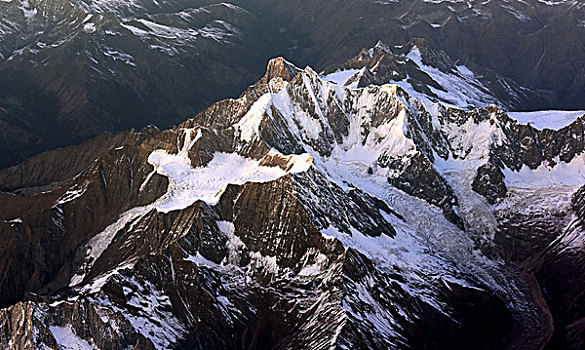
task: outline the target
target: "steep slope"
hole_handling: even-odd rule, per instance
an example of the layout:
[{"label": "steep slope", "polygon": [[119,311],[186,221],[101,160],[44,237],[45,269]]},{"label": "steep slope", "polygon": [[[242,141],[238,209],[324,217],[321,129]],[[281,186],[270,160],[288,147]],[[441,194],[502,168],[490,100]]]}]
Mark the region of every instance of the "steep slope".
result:
[{"label": "steep slope", "polygon": [[[236,95],[260,76],[267,57],[283,55],[321,70],[336,69],[363,48],[372,46],[380,39],[391,45],[405,45],[413,38],[425,38],[429,46],[443,49],[456,64],[453,72],[473,87],[475,100],[487,102],[484,89],[473,81],[478,79],[506,109],[535,110],[543,108],[541,95],[552,108],[583,109],[585,74],[582,67],[585,7],[578,1],[341,1],[290,1],[285,3],[271,0],[232,1],[158,1],[142,0],[127,2],[112,0],[87,1],[79,0],[40,1],[36,0],[0,0],[0,121],[0,168],[14,165],[42,151],[77,143],[106,131],[113,132],[155,124],[162,128],[170,127],[219,99]],[[408,75],[420,92],[425,84]],[[467,70],[457,71],[463,65],[475,73],[472,80]],[[454,104],[440,90],[433,93]],[[393,52],[398,56],[408,56],[409,52]]]}]

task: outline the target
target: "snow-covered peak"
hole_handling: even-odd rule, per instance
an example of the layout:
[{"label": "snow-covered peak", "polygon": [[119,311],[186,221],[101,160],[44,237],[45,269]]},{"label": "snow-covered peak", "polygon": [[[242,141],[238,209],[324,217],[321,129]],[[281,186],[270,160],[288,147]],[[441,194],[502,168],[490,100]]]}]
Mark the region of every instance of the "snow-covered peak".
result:
[{"label": "snow-covered peak", "polygon": [[[407,81],[397,81],[389,84],[359,87],[355,80],[378,68],[344,69],[322,76],[309,67],[299,72],[296,78],[277,93],[268,93],[259,98],[234,127],[242,141],[264,140],[272,144],[285,144],[287,152],[303,149],[307,152],[327,156],[343,150],[369,164],[363,170],[376,166],[380,159],[407,155],[415,151],[423,153],[431,158],[454,159],[475,163],[474,168],[481,166],[490,160],[495,150],[517,144],[520,127],[528,122],[537,129],[549,129],[556,130],[574,123],[583,113],[578,111],[566,112],[513,113],[509,114],[495,105],[493,96],[486,95],[478,86],[474,73],[464,65],[455,65],[450,74],[424,64],[420,47],[414,45],[401,55],[404,67],[413,66],[423,69],[433,81],[442,83],[441,87],[448,87],[445,92],[432,86],[428,87],[435,97],[419,92]],[[471,107],[471,101],[484,101],[487,107],[466,112],[464,107]],[[291,140],[274,139],[275,134],[290,135]],[[434,101],[448,98],[456,102],[451,105]],[[508,167],[515,169],[522,165],[509,163]]]},{"label": "snow-covered peak", "polygon": [[[558,169],[578,167],[584,151],[577,145],[569,151],[557,149],[549,139],[580,136],[571,136],[580,129],[578,117],[581,112],[555,113],[565,121],[562,125],[551,119],[550,113],[530,114],[534,118],[542,117],[537,125],[546,125],[549,130],[570,126],[574,131],[559,131],[555,134],[540,133],[539,128],[532,128],[517,114],[509,115],[495,105],[469,111],[433,101],[426,95],[411,89],[402,83],[358,87],[351,79],[366,74],[366,68],[340,70],[321,77],[308,67],[277,93],[264,94],[235,126],[236,132],[244,142],[262,141],[290,153],[306,152],[314,157],[316,166],[324,169],[342,188],[350,182],[346,176],[366,176],[370,174],[399,184],[405,172],[412,171],[410,167],[427,168],[429,173],[448,181],[443,194],[417,194],[437,205],[443,205],[450,200],[450,191],[455,191],[464,207],[456,210],[467,220],[475,221],[476,214],[489,211],[483,195],[494,201],[505,192],[506,178],[516,185],[517,172],[521,170],[524,178],[530,178],[525,173],[542,166]],[[464,66],[457,64],[451,74],[424,64],[420,47],[413,46],[401,56],[406,64],[424,68],[446,86],[468,97],[471,87],[460,83],[473,85],[474,74]],[[488,168],[500,173],[504,182],[498,183],[498,192],[469,195],[469,189],[477,185],[478,174]],[[556,176],[559,186],[573,186],[582,180],[577,171],[573,176]],[[493,231],[496,225],[492,222],[482,223]],[[416,191],[416,185],[412,184],[405,188]],[[537,133],[528,137],[527,133]]]},{"label": "snow-covered peak", "polygon": [[339,82],[342,77],[345,84],[362,87],[373,84],[380,85],[391,83],[399,85],[412,95],[420,99],[466,109],[470,109],[492,105],[497,105],[505,109],[513,109],[524,104],[528,101],[535,104],[540,98],[512,81],[506,79],[487,69],[473,65],[453,62],[445,52],[432,48],[425,40],[415,39],[403,45],[396,45],[392,46],[379,42],[373,47],[367,50],[363,49],[360,54],[346,63],[341,70],[328,74],[327,79]]}]

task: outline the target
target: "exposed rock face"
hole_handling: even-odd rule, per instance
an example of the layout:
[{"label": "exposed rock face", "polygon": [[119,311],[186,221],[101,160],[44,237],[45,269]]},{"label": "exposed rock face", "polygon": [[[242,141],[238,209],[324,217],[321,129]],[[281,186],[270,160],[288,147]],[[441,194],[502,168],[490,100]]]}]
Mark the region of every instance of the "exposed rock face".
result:
[{"label": "exposed rock face", "polygon": [[499,199],[506,198],[507,190],[504,180],[505,177],[500,169],[492,163],[487,163],[478,168],[476,176],[472,184],[472,189],[486,198],[487,201],[491,204],[495,204]]},{"label": "exposed rock face", "polygon": [[[222,101],[170,130],[150,129],[103,138],[79,146],[43,154],[18,167],[0,171],[0,178],[7,179],[0,222],[0,272],[4,283],[0,284],[0,346],[56,349],[71,346],[122,349],[332,349],[336,348],[447,349],[506,349],[577,348],[582,344],[580,288],[584,276],[574,266],[579,263],[583,181],[578,172],[583,163],[583,117],[556,131],[521,124],[494,105],[470,111],[419,100],[397,85],[350,87],[328,81],[308,67],[302,71],[281,58],[270,61],[266,76],[236,99]],[[75,166],[53,174],[54,162],[69,155],[75,159]],[[566,283],[558,282],[558,269],[565,269]],[[546,182],[538,178],[542,171],[547,171]]]},{"label": "exposed rock face", "polygon": [[[23,299],[25,292],[55,291],[68,284],[60,270],[68,269],[67,264],[73,263],[75,252],[80,244],[96,233],[101,231],[122,212],[138,205],[144,205],[151,202],[162,194],[166,185],[166,179],[157,175],[145,186],[141,186],[151,169],[144,165],[149,152],[128,145],[124,151],[112,149],[101,156],[84,170],[60,188],[51,192],[33,195],[34,200],[31,208],[31,201],[19,196],[4,196],[2,218],[5,223],[0,229],[2,233],[2,252],[3,258],[0,267],[3,280],[10,280],[11,284],[3,284],[0,293],[3,306]],[[9,225],[5,222],[18,216],[23,220],[23,224]],[[23,260],[31,263],[22,265]]]},{"label": "exposed rock face", "polygon": [[546,300],[555,319],[555,331],[551,340],[547,345],[547,349],[563,348],[572,349],[582,348],[585,344],[583,321],[585,314],[585,308],[583,304],[583,262],[584,256],[582,247],[583,241],[583,236],[584,190],[582,187],[573,197],[572,211],[575,219],[565,228],[562,236],[550,245],[540,261],[541,267],[538,271],[538,277],[544,291]]}]

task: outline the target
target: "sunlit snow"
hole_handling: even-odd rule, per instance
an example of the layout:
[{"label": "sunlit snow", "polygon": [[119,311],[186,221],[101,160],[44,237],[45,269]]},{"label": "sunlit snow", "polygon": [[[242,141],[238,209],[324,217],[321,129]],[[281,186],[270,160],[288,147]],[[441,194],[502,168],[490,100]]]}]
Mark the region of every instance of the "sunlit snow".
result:
[{"label": "sunlit snow", "polygon": [[534,128],[541,130],[546,129],[559,130],[569,125],[579,118],[585,115],[585,111],[570,111],[546,110],[545,111],[525,112],[510,112],[508,115],[522,124],[526,124],[530,123]]},{"label": "sunlit snow", "polygon": [[[154,203],[155,208],[160,212],[166,213],[175,210],[181,210],[200,200],[210,205],[215,205],[229,184],[242,185],[249,182],[267,182],[276,180],[290,173],[296,173],[306,171],[312,164],[312,157],[307,154],[299,155],[285,156],[273,149],[267,156],[276,156],[288,159],[288,171],[276,166],[261,166],[261,160],[256,160],[244,157],[236,153],[215,153],[213,158],[206,166],[193,168],[187,152],[201,136],[200,130],[193,141],[187,136],[183,149],[177,154],[170,154],[164,150],[157,150],[151,153],[148,159],[149,163],[153,165],[158,173],[169,178],[169,186],[166,194]],[[189,130],[187,130],[186,135],[191,135]]]},{"label": "sunlit snow", "polygon": [[339,85],[344,86],[349,79],[359,72],[361,71],[357,69],[350,69],[348,70],[340,70],[333,73],[331,73],[323,77],[323,80],[334,83]]},{"label": "sunlit snow", "polygon": [[585,183],[585,155],[581,154],[568,163],[562,162],[557,159],[557,163],[553,166],[542,164],[537,169],[531,169],[525,165],[518,172],[508,169],[504,169],[505,181],[506,185],[517,187],[528,188],[554,186],[573,186],[575,190]]},{"label": "sunlit snow", "polygon": [[[157,173],[168,178],[169,182],[167,192],[153,203],[145,206],[133,208],[125,212],[113,223],[89,241],[86,248],[87,252],[85,263],[70,281],[69,286],[75,286],[82,282],[90,268],[110,244],[118,231],[131,224],[129,231],[136,224],[141,217],[153,210],[164,213],[184,209],[198,201],[203,201],[210,205],[216,205],[229,184],[240,185],[250,182],[256,183],[274,181],[286,175],[307,171],[313,165],[313,158],[307,154],[286,156],[273,149],[266,155],[269,157],[281,157],[285,162],[285,169],[278,166],[267,166],[261,165],[262,159],[256,160],[244,157],[236,153],[216,153],[207,165],[193,168],[188,155],[189,151],[202,136],[199,129],[193,138],[194,129],[184,129],[185,140],[182,147],[177,154],[170,154],[165,150],[155,150],[149,155],[148,162],[153,165]],[[141,188],[152,178],[150,174]]]}]

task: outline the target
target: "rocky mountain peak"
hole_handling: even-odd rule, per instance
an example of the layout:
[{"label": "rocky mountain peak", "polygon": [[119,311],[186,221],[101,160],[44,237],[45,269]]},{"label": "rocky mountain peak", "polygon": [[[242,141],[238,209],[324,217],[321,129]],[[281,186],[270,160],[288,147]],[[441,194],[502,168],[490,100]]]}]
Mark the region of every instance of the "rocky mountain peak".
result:
[{"label": "rocky mountain peak", "polygon": [[301,70],[293,64],[289,62],[282,57],[270,59],[267,66],[265,75],[260,79],[258,83],[263,84],[268,84],[272,79],[276,78],[280,78],[285,81],[290,81],[299,74]]}]

